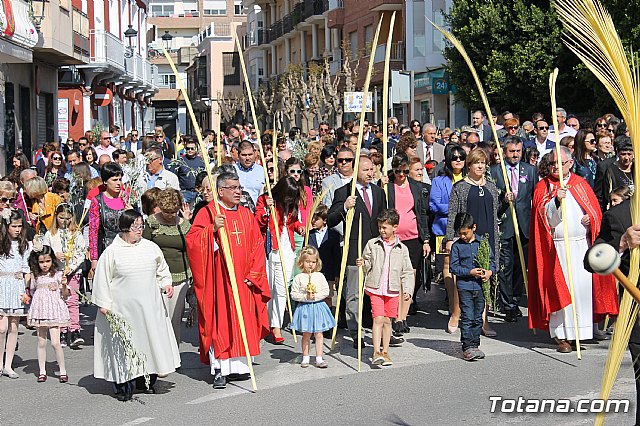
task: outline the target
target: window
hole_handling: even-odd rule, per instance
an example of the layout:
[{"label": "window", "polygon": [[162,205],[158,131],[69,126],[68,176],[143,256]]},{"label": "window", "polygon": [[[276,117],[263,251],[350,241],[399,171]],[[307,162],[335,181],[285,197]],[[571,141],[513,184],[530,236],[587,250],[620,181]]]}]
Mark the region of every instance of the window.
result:
[{"label": "window", "polygon": [[81,35],[86,38],[89,38],[89,23],[87,15],[77,9],[74,8],[72,12],[72,20],[73,20],[72,24],[74,32]]},{"label": "window", "polygon": [[358,37],[357,30],[353,32],[349,33],[349,39],[351,51],[351,58],[353,59],[357,57],[358,57]]},{"label": "window", "polygon": [[171,4],[163,4],[160,3],[156,4],[151,4],[151,16],[158,17],[169,17],[174,14],[174,7],[173,3]]},{"label": "window", "polygon": [[226,15],[226,0],[204,0],[204,15]]},{"label": "window", "polygon": [[198,16],[198,5],[197,1],[193,0],[187,0],[183,1],[183,11],[185,16]]},{"label": "window", "polygon": [[223,65],[224,85],[240,85],[240,58],[238,52],[223,52]]},{"label": "window", "polygon": [[367,56],[370,53],[371,49],[371,45],[373,41],[374,36],[373,31],[373,27],[372,25],[368,25],[364,27],[365,43],[365,48]]},{"label": "window", "polygon": [[424,0],[415,0],[413,3],[413,57],[417,58],[421,58],[425,57],[426,53],[425,14],[425,4]]},{"label": "window", "polygon": [[159,76],[158,74],[159,80],[158,87],[164,88],[175,89],[177,88],[176,82],[176,78],[174,74],[160,74]]},{"label": "window", "polygon": [[242,0],[234,0],[234,14],[237,15],[242,15],[244,14],[243,9]]}]

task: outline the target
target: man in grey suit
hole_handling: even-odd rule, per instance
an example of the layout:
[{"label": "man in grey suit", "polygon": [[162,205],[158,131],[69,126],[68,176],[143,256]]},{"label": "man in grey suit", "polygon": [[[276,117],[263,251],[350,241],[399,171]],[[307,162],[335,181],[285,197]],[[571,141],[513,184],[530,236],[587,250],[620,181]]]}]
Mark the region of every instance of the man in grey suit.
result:
[{"label": "man in grey suit", "polygon": [[[506,170],[512,193],[504,196],[514,202],[526,266],[527,244],[529,237],[529,230],[532,200],[534,189],[539,180],[536,168],[526,163],[521,161],[523,144],[520,138],[516,136],[507,136],[503,143],[503,152]],[[509,209],[500,219],[500,263],[501,267],[498,275],[500,298],[506,317],[506,322],[516,322],[518,316],[522,315],[518,305],[523,291],[524,283],[511,210]],[[506,188],[500,163],[491,167],[491,176],[499,190],[506,194]]]},{"label": "man in grey suit", "polygon": [[[323,204],[329,208],[333,203],[335,191],[351,181],[353,176],[355,155],[353,151],[346,147],[341,147],[337,154],[336,159],[337,172],[330,175],[322,181],[322,192],[328,190],[323,199]],[[343,227],[341,223],[333,227],[337,231],[338,231],[341,236],[343,235]]]},{"label": "man in grey suit", "polygon": [[416,155],[421,159],[423,164],[433,159],[439,163],[444,160],[444,146],[436,143],[437,128],[432,124],[428,123],[423,126],[423,136],[424,144],[418,141]]},{"label": "man in grey suit", "polygon": [[485,118],[485,114],[480,110],[475,110],[472,115],[472,126],[478,135],[481,142],[488,142],[492,139],[492,135],[491,126],[484,124]]}]

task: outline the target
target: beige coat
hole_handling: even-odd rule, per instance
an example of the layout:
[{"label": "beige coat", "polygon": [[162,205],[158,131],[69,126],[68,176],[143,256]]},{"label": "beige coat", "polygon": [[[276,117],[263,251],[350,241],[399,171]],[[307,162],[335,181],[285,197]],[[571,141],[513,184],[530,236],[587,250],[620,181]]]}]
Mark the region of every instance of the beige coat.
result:
[{"label": "beige coat", "polygon": [[[390,255],[389,274],[389,280],[388,287],[390,291],[400,292],[401,288],[403,293],[413,294],[415,283],[414,273],[409,254],[408,248],[397,239],[397,243],[392,247]],[[376,289],[380,288],[385,256],[385,252],[382,239],[379,237],[369,240],[365,247],[362,256],[364,261],[363,269],[366,276],[365,281],[365,287]]]}]

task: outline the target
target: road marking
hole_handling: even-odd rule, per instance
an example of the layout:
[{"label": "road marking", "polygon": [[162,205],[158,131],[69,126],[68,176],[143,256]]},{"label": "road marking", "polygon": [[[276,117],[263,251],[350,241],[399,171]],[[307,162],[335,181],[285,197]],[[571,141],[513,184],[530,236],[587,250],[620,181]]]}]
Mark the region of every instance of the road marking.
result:
[{"label": "road marking", "polygon": [[137,425],[148,422],[151,420],[153,420],[153,418],[146,417],[143,417],[136,419],[126,423],[121,426],[132,426]]}]

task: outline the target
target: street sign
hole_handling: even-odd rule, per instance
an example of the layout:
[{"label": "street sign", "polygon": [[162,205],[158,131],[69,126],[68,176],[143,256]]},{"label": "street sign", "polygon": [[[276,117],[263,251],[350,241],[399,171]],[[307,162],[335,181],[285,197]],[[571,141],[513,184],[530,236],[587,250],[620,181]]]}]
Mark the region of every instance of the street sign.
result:
[{"label": "street sign", "polygon": [[94,91],[94,104],[101,107],[107,106],[112,103],[113,97],[113,93],[109,88],[105,87],[97,87]]},{"label": "street sign", "polygon": [[[344,112],[358,113],[362,112],[362,106],[364,98],[364,92],[344,92]],[[371,92],[369,92],[367,97],[366,112],[373,112],[373,97]]]}]

